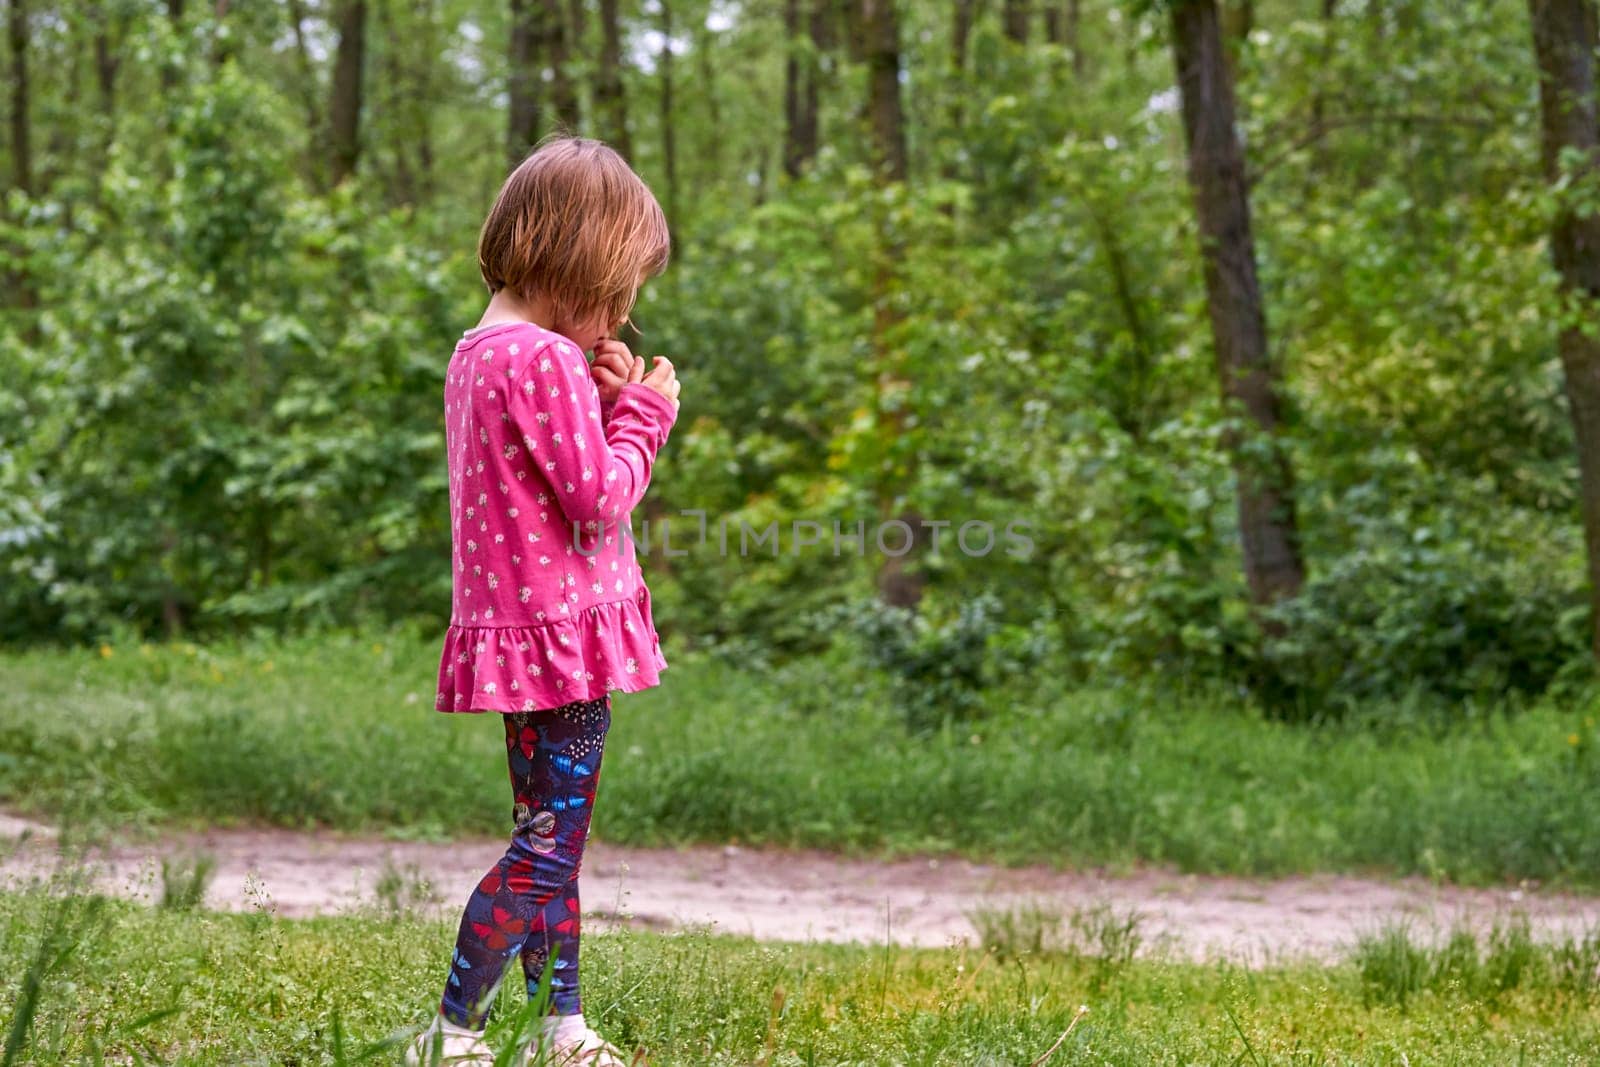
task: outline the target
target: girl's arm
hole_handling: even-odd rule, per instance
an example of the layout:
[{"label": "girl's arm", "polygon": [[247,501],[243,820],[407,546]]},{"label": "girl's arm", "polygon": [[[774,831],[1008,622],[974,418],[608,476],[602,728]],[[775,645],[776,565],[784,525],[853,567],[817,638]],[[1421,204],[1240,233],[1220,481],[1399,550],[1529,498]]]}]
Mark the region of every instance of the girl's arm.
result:
[{"label": "girl's arm", "polygon": [[557,502],[569,522],[614,521],[631,510],[645,494],[653,461],[676,419],[676,405],[641,382],[623,384],[608,419],[603,418],[598,392],[583,354],[573,345],[559,339],[537,339],[519,380],[513,378],[507,399],[508,413],[520,432],[529,460],[552,486]]}]

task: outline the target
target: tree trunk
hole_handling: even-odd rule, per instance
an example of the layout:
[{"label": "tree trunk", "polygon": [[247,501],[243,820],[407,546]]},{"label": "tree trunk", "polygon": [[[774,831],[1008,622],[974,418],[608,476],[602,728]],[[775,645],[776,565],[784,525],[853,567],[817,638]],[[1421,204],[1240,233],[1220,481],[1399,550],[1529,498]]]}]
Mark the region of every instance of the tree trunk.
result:
[{"label": "tree trunk", "polygon": [[1222,0],[1221,18],[1224,36],[1230,45],[1247,39],[1254,25],[1254,0]]},{"label": "tree trunk", "polygon": [[294,37],[294,74],[299,80],[299,96],[302,110],[306,113],[306,126],[315,140],[315,131],[322,129],[322,115],[318,114],[317,99],[317,71],[310,60],[310,46],[306,46],[306,3],[302,0],[288,0],[288,13],[290,17],[290,30]]},{"label": "tree trunk", "polygon": [[1071,52],[1074,77],[1081,81],[1086,73],[1086,58],[1081,41],[1081,0],[1067,0],[1065,36],[1066,43]]},{"label": "tree trunk", "polygon": [[227,16],[230,9],[230,0],[214,0],[213,10],[216,24],[216,36],[213,43],[212,63],[219,68],[233,56],[237,43],[229,31],[227,24]]},{"label": "tree trunk", "polygon": [[[67,58],[58,60],[53,64],[35,67],[35,72],[53,67],[62,74],[63,90],[60,98],[61,114],[78,116],[84,113],[82,72],[91,68],[92,42],[87,32],[82,32],[82,20],[71,20],[64,24],[60,48]],[[46,135],[43,167],[35,167],[33,177],[36,187],[42,190],[51,188],[54,176],[71,167],[71,161],[81,154],[77,137],[78,127],[75,122],[47,121],[42,125]],[[66,229],[74,228],[72,221],[77,205],[73,200],[64,205]],[[48,56],[49,49],[40,51]]]},{"label": "tree trunk", "polygon": [[8,31],[11,65],[11,95],[10,124],[13,186],[25,193],[33,193],[30,108],[29,104],[30,82],[28,64],[28,14],[25,0],[10,0],[8,12]]},{"label": "tree trunk", "polygon": [[818,0],[818,2],[831,7],[832,19],[840,28],[846,56],[850,62],[860,62],[866,58],[869,50],[864,40],[866,25],[865,0]]},{"label": "tree trunk", "polygon": [[[887,455],[892,443],[904,437],[905,417],[913,388],[906,351],[893,338],[900,316],[892,302],[897,285],[896,268],[903,252],[888,230],[881,202],[872,206],[875,235],[871,287],[873,312],[871,373],[876,428],[882,454]],[[869,70],[869,111],[878,180],[884,183],[903,182],[908,178],[908,159],[899,76],[901,63],[898,18],[894,0],[862,0],[862,34]],[[910,566],[920,551],[924,534],[919,516],[905,496],[915,479],[915,456],[899,469],[887,458],[877,472],[874,485],[879,522],[905,522],[911,533],[909,547],[900,554],[886,554],[875,578],[880,597],[886,604],[914,609],[920,601],[926,578]],[[897,546],[904,535],[886,537],[886,544]]]},{"label": "tree trunk", "polygon": [[800,104],[800,122],[801,132],[799,143],[803,165],[815,160],[819,147],[819,125],[820,47],[817,37],[820,26],[815,10],[821,0],[809,0],[808,6],[812,9],[808,22],[803,68],[804,76]]},{"label": "tree trunk", "polygon": [[1260,607],[1297,594],[1304,580],[1291,469],[1279,443],[1280,411],[1276,373],[1269,359],[1263,310],[1257,275],[1242,151],[1236,134],[1233,92],[1228,76],[1216,0],[1174,0],[1171,9],[1171,30],[1188,156],[1188,170],[1201,240],[1210,320],[1224,406],[1239,406],[1247,423],[1262,436],[1266,449],[1247,444],[1231,429],[1225,438],[1236,477],[1238,517],[1246,576],[1252,601]]},{"label": "tree trunk", "polygon": [[116,116],[116,81],[121,59],[121,34],[112,35],[120,25],[122,19],[101,8],[95,11],[96,26],[94,40],[96,79],[100,95],[101,110],[109,125],[114,128]]},{"label": "tree trunk", "polygon": [[806,103],[811,115],[810,124],[815,145],[811,153],[813,159],[821,142],[821,99],[825,86],[832,84],[831,73],[836,69],[831,60],[835,52],[838,35],[837,30],[838,7],[835,0],[809,0],[808,30],[811,48],[809,54],[810,87]]},{"label": "tree trunk", "polygon": [[1139,76],[1141,37],[1141,22],[1140,18],[1126,14],[1117,22],[1123,60],[1124,76],[1132,78]]},{"label": "tree trunk", "polygon": [[771,168],[769,148],[764,144],[758,144],[751,153],[753,157],[748,169],[754,171],[756,178],[753,195],[753,206],[760,207],[765,203],[770,192],[769,179]]},{"label": "tree trunk", "polygon": [[419,0],[414,11],[420,25],[419,47],[410,66],[411,101],[416,133],[416,196],[419,203],[431,201],[434,188],[434,143],[433,134],[436,66],[440,52],[435,4],[434,0]]},{"label": "tree trunk", "polygon": [[664,170],[666,186],[666,212],[670,226],[679,225],[676,147],[676,132],[674,120],[674,97],[672,40],[674,29],[670,0],[658,0],[660,7],[660,31],[664,37],[658,62],[661,80],[660,99],[660,119]]},{"label": "tree trunk", "polygon": [[1397,33],[1402,36],[1414,36],[1421,28],[1425,22],[1421,8],[1423,0],[1399,0],[1394,7],[1396,17],[1395,20]]},{"label": "tree trunk", "polygon": [[862,19],[869,70],[869,112],[877,167],[886,181],[905,181],[908,175],[908,162],[900,81],[900,55],[898,18],[894,0],[862,0]]},{"label": "tree trunk", "polygon": [[[1592,44],[1600,40],[1600,6],[1592,0],[1587,0],[1584,4],[1584,11],[1586,27],[1586,39]],[[1600,70],[1597,70],[1595,92],[1595,106],[1597,117],[1600,117]]]},{"label": "tree trunk", "polygon": [[[587,12],[585,0],[570,0],[567,11],[567,21],[565,27],[566,54],[569,59],[574,56],[584,56],[588,54],[586,38],[587,30]],[[575,104],[573,112],[575,122],[581,117],[580,110]]]},{"label": "tree trunk", "polygon": [[306,170],[313,182],[320,187],[327,180],[322,161],[322,143],[323,133],[322,108],[317,103],[317,75],[310,59],[310,48],[306,44],[306,3],[302,0],[288,0],[288,15],[290,19],[290,29],[294,36],[294,74],[299,83],[298,88],[302,112],[306,112]]},{"label": "tree trunk", "polygon": [[[394,116],[389,120],[410,132],[413,127],[420,127],[425,120],[420,112],[428,110],[426,102],[419,107],[407,69],[404,42],[409,43],[410,37],[402,36],[395,23],[393,5],[397,0],[375,0],[374,14],[378,39],[386,44],[380,51],[382,67],[377,80],[376,109],[378,114]],[[415,205],[418,201],[419,180],[413,165],[411,142],[424,140],[425,130],[418,129],[417,134],[395,140],[391,164],[379,167],[385,174],[385,184],[389,202],[398,205]],[[423,31],[419,28],[410,36],[424,36]]]},{"label": "tree trunk", "polygon": [[[29,98],[30,81],[28,64],[29,40],[28,13],[24,0],[10,0],[8,11],[8,32],[11,83],[10,106],[10,139],[13,187],[26,195],[34,191]],[[38,307],[39,299],[25,260],[25,249],[17,246],[8,249],[15,264],[0,277],[5,284],[4,304],[30,313]],[[23,340],[33,343],[39,340],[38,326],[31,315],[23,331]],[[0,197],[0,218],[9,218],[4,199]]]},{"label": "tree trunk", "polygon": [[[166,0],[167,15],[175,38],[182,40],[185,0]],[[160,82],[164,91],[169,91],[176,86],[178,79],[178,68],[169,58],[163,58],[160,65]]]},{"label": "tree trunk", "polygon": [[883,529],[880,550],[884,553],[875,577],[879,599],[887,605],[914,610],[919,606],[926,583],[926,571],[915,565],[927,547],[929,532],[922,526],[922,516],[908,497],[917,479],[918,457],[913,449],[901,460],[895,458],[896,445],[907,440],[907,417],[913,401],[915,386],[907,350],[895,337],[903,317],[893,303],[898,286],[897,267],[904,255],[903,245],[890,235],[881,203],[872,205],[875,234],[871,288],[873,319],[871,337],[873,414],[880,460],[872,481],[878,522]]},{"label": "tree trunk", "polygon": [[162,599],[162,614],[166,637],[170,640],[179,637],[185,628],[185,600],[180,589],[172,578],[182,564],[179,555],[180,542],[178,532],[170,524],[163,527],[161,568],[165,589]]},{"label": "tree trunk", "polygon": [[706,183],[713,184],[723,176],[722,155],[724,132],[715,60],[712,55],[713,35],[701,19],[697,32],[696,48],[700,86],[699,94],[706,104],[706,140],[700,154],[705,164],[703,178]]},{"label": "tree trunk", "polygon": [[581,12],[581,4],[575,2],[569,9],[563,10],[558,0],[548,0],[545,16],[552,78],[551,83],[551,103],[554,119],[566,131],[575,133],[580,128],[581,116],[576,86],[571,74],[571,58],[577,43],[576,27],[571,18],[572,8]]},{"label": "tree trunk", "polygon": [[[957,87],[957,91],[950,93],[948,100],[948,123],[951,130],[964,131],[967,125],[967,98],[965,73],[968,63],[970,37],[977,13],[977,0],[954,0],[950,57],[951,67],[951,84]],[[950,152],[940,163],[940,172],[945,179],[954,180],[960,177],[960,156]]]},{"label": "tree trunk", "polygon": [[600,136],[607,141],[623,156],[631,159],[632,151],[627,125],[626,99],[622,77],[622,52],[620,40],[619,0],[598,0],[602,34],[600,61],[594,88],[594,103],[598,118]]},{"label": "tree trunk", "polygon": [[1137,442],[1144,439],[1150,391],[1150,372],[1156,361],[1155,348],[1139,305],[1129,264],[1117,227],[1093,198],[1086,198],[1085,206],[1105,254],[1116,302],[1133,343],[1131,364],[1119,370],[1118,376],[1125,384],[1125,389],[1116,397],[1112,412],[1120,427]]},{"label": "tree trunk", "polygon": [[[1577,443],[1582,517],[1587,557],[1592,655],[1600,663],[1600,339],[1585,333],[1600,313],[1600,213],[1581,214],[1569,195],[1559,209],[1551,230],[1552,259],[1560,276],[1560,294],[1564,305],[1558,347],[1564,371],[1565,389]],[[1577,152],[1577,172],[1592,189],[1600,179],[1600,126],[1597,121],[1596,37],[1594,11],[1588,0],[1529,0],[1536,57],[1539,68],[1543,166],[1547,179],[1554,184],[1561,175],[1561,153]]]},{"label": "tree trunk", "polygon": [[1064,49],[1069,54],[1073,79],[1081,82],[1084,75],[1084,58],[1080,44],[1081,20],[1081,0],[1048,0],[1044,11],[1046,39],[1051,44]]},{"label": "tree trunk", "polygon": [[540,76],[536,63],[540,16],[537,8],[545,0],[509,0],[510,21],[508,43],[508,126],[507,145],[508,161],[513,168],[522,161],[540,137],[539,102],[537,92]]},{"label": "tree trunk", "polygon": [[1254,25],[1254,0],[1221,0],[1222,6],[1220,16],[1225,47],[1224,53],[1230,82],[1236,86],[1239,81],[1238,61],[1240,54],[1247,44],[1249,35]]},{"label": "tree trunk", "polygon": [[[1320,85],[1314,91],[1311,106],[1311,127],[1306,136],[1312,144],[1314,162],[1308,171],[1305,198],[1308,202],[1318,182],[1329,171],[1329,156],[1326,138],[1327,134],[1324,93]],[[1320,66],[1324,71],[1330,67],[1332,57],[1338,0],[1321,0],[1321,17],[1323,25],[1323,41],[1320,50]]]},{"label": "tree trunk", "polygon": [[1029,33],[1029,0],[1003,0],[1003,23],[1005,35],[1011,40],[1020,44],[1026,44]]},{"label": "tree trunk", "polygon": [[798,176],[801,162],[797,145],[801,89],[801,62],[799,54],[799,26],[801,19],[801,0],[784,0],[784,31],[785,53],[784,76],[784,112],[785,134],[783,158],[784,171],[792,178]]},{"label": "tree trunk", "polygon": [[954,0],[954,6],[952,22],[951,55],[952,67],[957,72],[965,71],[971,31],[973,26],[976,9],[976,0]]},{"label": "tree trunk", "polygon": [[367,11],[366,0],[345,0],[339,10],[339,38],[335,56],[329,111],[330,178],[333,185],[338,185],[354,172],[359,158]]},{"label": "tree trunk", "polygon": [[797,178],[815,157],[818,150],[817,108],[818,104],[817,72],[811,30],[802,0],[785,0],[785,38],[787,43],[785,71],[785,135],[784,169],[790,178]]},{"label": "tree trunk", "polygon": [[[1583,4],[1583,10],[1585,25],[1585,32],[1588,40],[1592,42],[1600,38],[1600,11],[1592,1]],[[1600,89],[1600,84],[1597,84],[1597,89]]]}]

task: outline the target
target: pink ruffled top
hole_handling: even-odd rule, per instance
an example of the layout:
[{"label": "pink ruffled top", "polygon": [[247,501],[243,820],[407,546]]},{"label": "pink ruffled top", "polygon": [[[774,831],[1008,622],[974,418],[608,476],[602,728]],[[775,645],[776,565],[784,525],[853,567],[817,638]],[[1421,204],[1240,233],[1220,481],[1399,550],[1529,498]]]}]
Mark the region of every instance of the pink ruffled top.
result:
[{"label": "pink ruffled top", "polygon": [[449,361],[444,392],[453,552],[452,615],[441,654],[435,708],[441,712],[529,711],[653,687],[666,666],[650,611],[650,597],[636,558],[628,516],[647,488],[651,467],[676,418],[676,405],[641,383],[624,384],[615,403],[602,405],[584,353],[570,339],[532,323],[493,324],[464,335]]}]

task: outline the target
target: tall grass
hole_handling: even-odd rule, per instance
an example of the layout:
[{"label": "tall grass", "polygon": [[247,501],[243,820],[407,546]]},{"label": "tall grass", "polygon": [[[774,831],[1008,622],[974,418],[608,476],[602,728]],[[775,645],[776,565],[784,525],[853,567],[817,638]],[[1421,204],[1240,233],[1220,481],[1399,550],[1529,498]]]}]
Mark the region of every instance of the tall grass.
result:
[{"label": "tall grass", "polygon": [[161,876],[162,888],[159,903],[161,907],[187,911],[196,909],[203,904],[208,883],[215,870],[216,864],[215,857],[209,854],[202,853],[191,858],[164,856],[161,861]]},{"label": "tall grass", "polygon": [[99,1021],[70,1036],[64,1019],[43,1034],[37,1032],[41,1011],[54,990],[75,990],[77,981],[87,972],[98,942],[110,934],[113,924],[106,896],[83,891],[92,882],[94,867],[89,851],[104,835],[83,821],[85,806],[81,799],[63,806],[54,835],[57,845],[54,863],[47,877],[31,879],[30,891],[40,903],[33,921],[22,931],[8,930],[1,955],[13,984],[0,1067],[21,1063],[57,1063],[63,1042],[70,1038],[81,1045],[83,1062],[103,1064],[108,1044],[126,1046],[136,1063],[147,1058],[138,1046],[139,1031],[179,1012],[174,1004],[112,1022]]},{"label": "tall grass", "polygon": [[[1126,865],[1149,861],[1193,871],[1264,874],[1319,870],[1412,872],[1474,884],[1515,878],[1600,886],[1600,740],[1593,697],[1567,707],[1546,703],[1515,714],[1477,713],[1447,727],[1374,707],[1361,723],[1295,727],[1266,720],[1219,694],[1060,689],[1048,680],[989,694],[989,717],[922,737],[908,736],[886,696],[888,681],[841,652],[776,669],[756,670],[670,650],[661,688],[617,697],[593,828],[603,840],[642,844],[737,841],[887,852],[950,851],[988,861]],[[100,817],[125,827],[166,822],[320,825],[435,838],[506,832],[510,803],[497,715],[443,715],[431,710],[437,647],[431,636],[330,635],[209,648],[128,646],[0,656],[0,802],[47,813],[77,795],[91,795]]]},{"label": "tall grass", "polygon": [[[1364,949],[1343,965],[1249,970],[1226,963],[1203,965],[1125,954],[1126,943],[1100,925],[1117,965],[1071,948],[1014,954],[973,947],[936,950],[872,946],[764,945],[696,930],[672,935],[626,932],[585,937],[583,967],[585,1016],[619,1047],[646,1049],[655,1067],[736,1065],[1031,1064],[1056,1046],[1050,1064],[1454,1064],[1584,1064],[1600,1044],[1600,998],[1591,986],[1571,983],[1567,960],[1591,951],[1577,943],[1509,948],[1486,938],[1444,949],[1415,944],[1423,963],[1402,1002],[1373,992],[1378,967]],[[435,1012],[455,932],[454,922],[383,913],[307,920],[147,908],[128,901],[95,898],[99,924],[92,939],[79,939],[61,969],[43,973],[14,1062],[239,1065],[390,1063]],[[82,909],[86,904],[36,891],[0,893],[0,1012],[21,1013],[28,965],[46,940],[53,908]],[[507,1058],[530,1041],[542,1009],[514,982],[501,982],[490,1016],[489,1043]],[[1446,977],[1470,954],[1480,978],[1465,982]],[[1510,952],[1522,960],[1513,970],[1493,961]]]},{"label": "tall grass", "polygon": [[[100,835],[82,832],[82,805],[63,810],[55,835],[61,845],[49,876],[0,893],[0,964],[7,976],[0,1004],[10,1003],[0,1067],[21,1063],[85,1063],[99,1067],[108,1061],[159,1064],[187,1058],[168,1041],[164,1051],[150,1034],[164,1021],[183,1015],[191,976],[182,977],[165,996],[166,1004],[140,1013],[128,1010],[119,994],[161,961],[161,939],[173,930],[139,918],[196,914],[215,861],[207,854],[163,865],[163,893],[155,908],[140,916],[102,894],[84,891],[96,872],[90,849]],[[545,1067],[551,1055],[540,1039],[540,1021],[549,1011],[555,956],[550,957],[533,994],[523,999],[510,994],[506,978],[523,974],[514,963],[485,997],[493,1006],[494,1023],[484,1037],[496,1051],[496,1067]],[[277,966],[294,931],[275,916],[268,893],[257,893],[258,908],[235,928],[260,968],[256,975],[273,990],[269,1003],[280,1009],[292,999],[295,980]],[[375,1040],[348,1034],[342,1008],[334,1006],[326,1019],[326,1059],[336,1067],[373,1062],[392,1062],[403,1046],[412,1042],[422,1026],[400,1027]],[[117,955],[105,947],[124,933],[131,915],[134,927],[155,935],[149,957],[140,957],[138,944]],[[390,890],[388,896],[402,898],[406,907],[380,909],[375,924],[410,916],[413,890]],[[85,1012],[84,988],[105,992],[107,1002],[91,1013]],[[437,1065],[440,1051],[437,1041],[423,1062]],[[113,958],[128,971],[106,974]],[[299,1062],[297,1053],[265,1062]],[[391,904],[380,883],[379,899]]]},{"label": "tall grass", "polygon": [[1550,944],[1536,942],[1526,915],[1496,921],[1486,936],[1480,937],[1467,925],[1458,925],[1435,945],[1409,921],[1394,921],[1359,939],[1353,953],[1367,999],[1404,1008],[1415,998],[1426,993],[1463,995],[1479,1001],[1497,1002],[1510,992],[1525,988],[1543,989],[1590,1002],[1600,1001],[1600,927]]},{"label": "tall grass", "polygon": [[976,908],[968,916],[984,949],[1001,961],[1021,961],[1031,957],[1066,955],[1088,975],[1090,991],[1098,994],[1120,970],[1129,964],[1144,944],[1143,915],[1135,909],[1123,909],[1108,900],[1065,913],[1047,902],[1034,902],[1002,909]]}]

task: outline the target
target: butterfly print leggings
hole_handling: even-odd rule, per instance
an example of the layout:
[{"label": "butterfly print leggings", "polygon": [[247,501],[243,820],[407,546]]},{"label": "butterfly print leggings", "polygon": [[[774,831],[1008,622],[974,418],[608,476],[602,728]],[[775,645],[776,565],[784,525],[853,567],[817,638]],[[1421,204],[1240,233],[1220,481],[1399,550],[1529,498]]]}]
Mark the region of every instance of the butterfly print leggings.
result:
[{"label": "butterfly print leggings", "polygon": [[465,907],[439,1012],[454,1024],[483,1030],[497,987],[512,955],[520,955],[529,996],[535,996],[548,959],[554,957],[551,975],[551,1013],[581,1014],[578,978],[580,920],[578,874],[587,836],[611,709],[609,696],[530,712],[502,713],[513,797],[513,829],[507,853],[476,885]]}]

